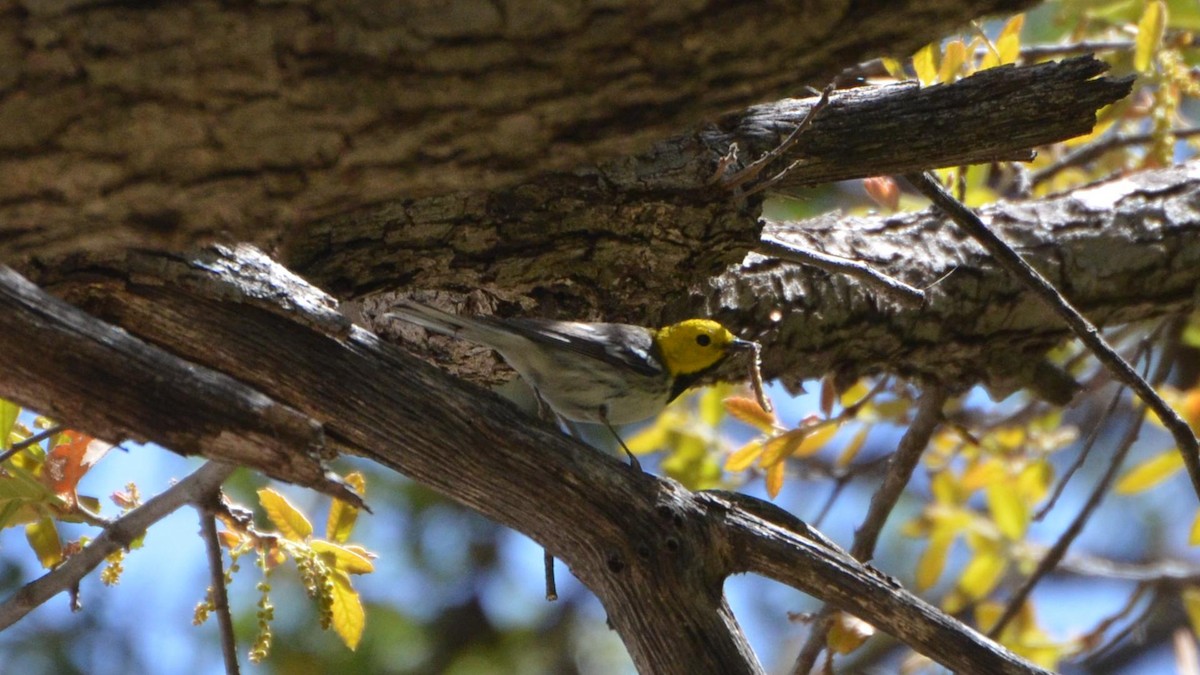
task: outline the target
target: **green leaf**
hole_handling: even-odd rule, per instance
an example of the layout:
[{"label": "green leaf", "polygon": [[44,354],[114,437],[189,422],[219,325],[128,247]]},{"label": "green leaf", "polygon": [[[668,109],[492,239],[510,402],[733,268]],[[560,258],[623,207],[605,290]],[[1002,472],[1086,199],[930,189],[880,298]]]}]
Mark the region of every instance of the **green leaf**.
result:
[{"label": "green leaf", "polygon": [[959,589],[973,600],[978,600],[987,596],[998,584],[1007,566],[1007,560],[995,550],[985,549],[977,552],[965,568],[959,582]]},{"label": "green leaf", "polygon": [[725,463],[725,470],[734,473],[743,471],[750,467],[754,462],[762,453],[764,449],[764,443],[762,439],[756,439],[749,442],[739,449],[730,454]]},{"label": "green leaf", "polygon": [[1031,518],[1029,504],[1018,491],[1013,481],[1001,481],[989,485],[985,491],[987,501],[989,509],[998,528],[1005,537],[1012,541],[1018,541],[1023,537]]},{"label": "green leaf", "polygon": [[1134,67],[1140,72],[1146,72],[1150,71],[1155,56],[1161,44],[1165,31],[1167,16],[1167,8],[1165,3],[1160,0],[1147,3],[1144,12],[1138,22],[1138,33],[1135,44]]},{"label": "green leaf", "polygon": [[55,523],[52,519],[45,517],[35,522],[26,525],[25,530],[27,540],[44,568],[51,569],[60,563],[63,559],[62,547]]},{"label": "green leaf", "polygon": [[328,560],[332,562],[332,567],[350,574],[366,574],[374,571],[374,566],[370,559],[358,552],[325,540],[315,539],[310,544],[313,551],[326,556]]},{"label": "green leaf", "polygon": [[313,528],[309,520],[281,494],[268,488],[258,490],[260,502],[267,513],[272,523],[284,538],[296,542],[302,542],[312,535]]},{"label": "green leaf", "polygon": [[11,437],[12,431],[21,409],[17,404],[0,398],[0,448],[7,450],[11,447],[12,440]]},{"label": "green leaf", "polygon": [[934,55],[935,45],[931,43],[920,50],[912,57],[913,66],[919,81],[924,86],[928,86],[936,81],[938,70],[935,64],[935,57]]},{"label": "green leaf", "polygon": [[942,574],[950,548],[955,538],[955,534],[950,528],[938,527],[931,534],[928,547],[921,555],[917,565],[916,574],[916,586],[918,590],[927,590],[935,584]]},{"label": "green leaf", "polygon": [[[326,530],[326,536],[329,540],[340,543],[347,541],[355,525],[359,509],[351,504],[339,499],[334,499],[331,505]],[[345,482],[349,484],[361,496],[365,496],[365,478],[361,472],[353,472],[344,477]]]},{"label": "green leaf", "polygon": [[365,614],[359,594],[353,589],[347,574],[338,570],[333,570],[329,577],[332,582],[332,605],[331,609],[332,617],[332,625],[335,631],[349,649],[355,650],[361,638],[365,625]]},{"label": "green leaf", "polygon": [[1200,588],[1189,586],[1183,590],[1182,594],[1183,604],[1191,626],[1193,634],[1200,636]]},{"label": "green leaf", "polygon": [[1120,494],[1131,494],[1146,490],[1162,482],[1183,468],[1183,460],[1181,455],[1175,448],[1154,456],[1136,465],[1119,479],[1115,487],[1115,493]]}]

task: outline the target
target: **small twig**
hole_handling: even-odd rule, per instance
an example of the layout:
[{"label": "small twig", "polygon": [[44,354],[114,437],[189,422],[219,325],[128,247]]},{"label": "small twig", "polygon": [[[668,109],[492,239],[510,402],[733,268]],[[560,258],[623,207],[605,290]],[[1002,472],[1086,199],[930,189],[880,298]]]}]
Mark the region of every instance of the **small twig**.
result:
[{"label": "small twig", "polygon": [[[932,384],[925,388],[917,404],[917,413],[902,437],[889,463],[888,470],[881,485],[874,493],[866,516],[856,532],[850,552],[858,561],[867,562],[872,558],[882,529],[908,483],[942,416],[942,411],[949,394],[944,386]],[[814,619],[809,635],[798,656],[792,669],[793,675],[807,675],[812,669],[825,644],[833,610],[825,606]]]},{"label": "small twig", "polygon": [[762,254],[807,265],[833,273],[839,273],[864,282],[881,291],[893,299],[907,306],[921,306],[925,300],[925,292],[881,273],[862,262],[818,252],[803,249],[785,242],[773,235],[763,235],[761,239]]},{"label": "small twig", "polygon": [[1107,422],[1115,411],[1125,391],[1122,385],[1114,394],[1110,402],[1094,425],[1075,459],[1059,480],[1047,502],[1034,514],[1033,521],[1040,521],[1053,509],[1071,478],[1085,462],[1101,433],[1106,427]]},{"label": "small twig", "polygon": [[[1067,484],[1080,467],[1084,464],[1102,431],[1115,411],[1125,390],[1125,386],[1120,386],[1114,394],[1110,402],[1092,428],[1077,456],[1058,481],[1049,499],[1034,516],[1034,521],[1041,521],[1052,510],[1065,489]],[[1150,335],[1140,343],[1131,360],[1136,363],[1143,355],[1148,353],[1151,345],[1162,331],[1166,323],[1164,322]]]},{"label": "small twig", "polygon": [[[1049,180],[1065,169],[1078,166],[1083,166],[1109,152],[1125,146],[1149,143],[1156,139],[1156,133],[1145,133],[1125,134],[1117,133],[1091,144],[1079,147],[1065,154],[1057,161],[1030,174],[1029,181],[1032,186],[1037,186]],[[1200,127],[1187,127],[1168,132],[1177,139],[1188,138],[1200,135]]]},{"label": "small twig", "polygon": [[190,475],[134,510],[115,520],[93,541],[80,552],[68,558],[58,567],[19,589],[0,606],[0,630],[7,628],[55,595],[70,588],[117,550],[125,548],[151,525],[188,503],[194,502],[215,491],[236,468],[232,465],[210,461]]},{"label": "small twig", "polygon": [[739,147],[736,142],[730,145],[726,153],[718,159],[718,163],[713,173],[707,181],[709,185],[717,183],[724,175],[727,169],[737,161],[739,151]]},{"label": "small twig", "polygon": [[[988,633],[989,637],[996,638],[1010,621],[1017,616],[1026,600],[1038,582],[1061,562],[1070,546],[1079,535],[1090,518],[1108,492],[1119,471],[1124,460],[1140,433],[1149,404],[1144,402],[1137,415],[1122,438],[1110,460],[1110,464],[1076,517],[1055,543],[1042,557],[1033,573],[1027,578],[1009,600],[1004,612]],[[1171,360],[1164,355],[1159,361],[1153,377],[1156,382],[1164,378],[1171,368]]]},{"label": "small twig", "polygon": [[942,186],[927,172],[908,174],[907,179],[987,250],[1001,266],[1027,286],[1039,297],[1060,315],[1071,330],[1096,356],[1114,378],[1128,386],[1158,417],[1174,438],[1182,457],[1195,492],[1200,498],[1200,443],[1189,426],[1175,410],[1171,408],[1145,379],[1107,343],[1093,324],[1084,317],[1063,298],[1048,280],[1033,268],[998,236],[990,230],[974,212],[948,194]]},{"label": "small twig", "polygon": [[549,602],[555,602],[558,598],[554,567],[554,558],[548,550],[544,549],[545,598]]},{"label": "small twig", "polygon": [[67,428],[62,425],[55,425],[30,437],[14,443],[9,449],[0,454],[0,464],[4,463],[17,453],[54,435],[63,431]]},{"label": "small twig", "polygon": [[942,411],[949,394],[945,387],[935,383],[926,386],[917,404],[917,413],[902,437],[890,463],[883,482],[872,496],[867,515],[856,533],[850,552],[858,560],[866,562],[872,559],[878,539],[883,527],[909,481],[942,416]]},{"label": "small twig", "polygon": [[[1121,621],[1131,614],[1147,591],[1150,586],[1143,584],[1139,584],[1127,600],[1124,606],[1115,613],[1101,620],[1088,634],[1092,636],[1101,636],[1120,621]],[[1102,644],[1091,651],[1098,653],[1105,648]]]},{"label": "small twig", "polygon": [[[226,675],[239,675],[240,669],[237,654],[237,649],[228,597],[221,547],[216,526],[216,519],[211,509],[202,507],[197,509],[200,518],[201,534],[205,541],[212,593],[213,610],[217,616],[225,665]],[[219,502],[216,493],[209,495],[209,502]]]},{"label": "small twig", "polygon": [[[1131,637],[1136,633],[1141,633],[1148,622],[1148,618],[1163,610],[1158,604],[1162,599],[1161,595],[1151,599],[1147,604],[1133,619],[1126,621],[1122,627],[1110,637],[1106,643],[1099,645],[1085,653],[1087,659],[1092,660],[1103,658],[1105,653],[1113,649],[1124,640]],[[1131,598],[1120,612],[1125,615],[1127,609],[1131,610],[1136,608],[1135,598]],[[1133,595],[1137,596],[1137,590]]]},{"label": "small twig", "polygon": [[[1055,57],[1091,54],[1114,51],[1131,51],[1135,48],[1132,40],[1098,40],[1059,44],[1031,45],[1022,46],[1019,51],[1019,61],[1036,61]],[[876,58],[849,67],[842,71],[834,80],[838,83],[855,82],[871,77],[890,77],[891,74],[885,66],[882,59]],[[975,58],[982,58],[990,51],[989,46],[985,45],[974,52]]]},{"label": "small twig", "polygon": [[[739,171],[720,179],[721,186],[728,190],[733,191],[750,181],[758,177],[766,167],[780,157],[795,145],[803,131],[809,127],[818,113],[828,105],[830,96],[835,87],[832,83],[826,86],[817,102],[810,107],[804,117],[784,140],[779,145]],[[770,182],[779,179],[775,177]]]}]

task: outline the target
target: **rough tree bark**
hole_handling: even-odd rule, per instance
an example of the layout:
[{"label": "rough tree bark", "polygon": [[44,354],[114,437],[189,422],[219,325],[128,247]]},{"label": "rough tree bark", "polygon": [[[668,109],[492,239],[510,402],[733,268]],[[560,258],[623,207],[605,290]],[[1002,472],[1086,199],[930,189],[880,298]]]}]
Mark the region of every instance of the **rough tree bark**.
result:
[{"label": "rough tree bark", "polygon": [[654,2],[551,2],[544,0],[372,0],[124,5],[88,0],[0,0],[0,176],[0,253],[65,251],[126,245],[179,248],[208,239],[265,243],[312,219],[385,200],[437,195],[468,189],[494,189],[630,153],[733,109],[802,93],[805,85],[821,87],[842,68],[882,53],[903,55],[982,14],[1015,11],[1032,0],[925,0],[910,2]]}]

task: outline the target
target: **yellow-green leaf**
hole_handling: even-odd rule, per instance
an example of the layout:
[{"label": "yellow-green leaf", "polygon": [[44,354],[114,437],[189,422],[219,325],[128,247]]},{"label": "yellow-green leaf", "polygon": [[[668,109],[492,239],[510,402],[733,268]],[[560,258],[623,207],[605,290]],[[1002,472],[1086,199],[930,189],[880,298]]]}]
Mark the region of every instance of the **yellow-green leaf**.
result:
[{"label": "yellow-green leaf", "polygon": [[985,549],[978,552],[966,566],[959,581],[959,589],[971,599],[978,600],[987,596],[994,589],[1001,579],[1007,565],[1006,559],[996,551],[989,549]]},{"label": "yellow-green leaf", "polygon": [[1184,589],[1182,593],[1183,604],[1194,634],[1200,637],[1200,588],[1193,586],[1189,586]]},{"label": "yellow-green leaf", "polygon": [[846,468],[856,457],[864,445],[871,427],[863,425],[855,434],[843,450],[836,462],[837,468]]},{"label": "yellow-green leaf", "polygon": [[1200,545],[1200,510],[1198,510],[1193,520],[1189,537],[1189,545],[1194,546]]},{"label": "yellow-green leaf", "polygon": [[838,425],[834,424],[825,424],[806,436],[792,454],[792,456],[801,457],[808,457],[823,449],[836,434],[838,430]]},{"label": "yellow-green leaf", "polygon": [[725,463],[725,470],[731,472],[740,472],[749,468],[763,451],[763,443],[761,439],[756,439],[749,442],[741,448],[731,454],[727,459]]},{"label": "yellow-green leaf", "polygon": [[989,457],[973,463],[964,470],[959,482],[963,490],[971,493],[1003,480],[1007,477],[1007,468],[1004,461],[994,457]]},{"label": "yellow-green leaf", "polygon": [[1002,29],[997,39],[996,44],[1000,64],[1008,64],[1015,63],[1020,53],[1020,35],[1024,21],[1024,14],[1020,14],[1011,18]]},{"label": "yellow-green leaf", "polygon": [[1146,490],[1164,481],[1183,467],[1182,455],[1176,450],[1172,449],[1154,456],[1136,465],[1122,476],[1118,481],[1114,490],[1119,494],[1130,494]]},{"label": "yellow-green leaf", "polygon": [[12,440],[11,434],[15,424],[21,408],[16,404],[0,398],[0,449],[7,449],[11,447]]},{"label": "yellow-green leaf", "polygon": [[997,40],[996,47],[999,55],[998,59],[1000,65],[1010,64],[1015,63],[1020,53],[1020,41],[1018,36],[1012,35],[1006,35]]},{"label": "yellow-green leaf", "polygon": [[732,388],[728,384],[719,384],[707,388],[700,394],[698,405],[700,420],[712,428],[718,425],[724,417],[724,411],[723,400]]},{"label": "yellow-green leaf", "polygon": [[806,428],[801,427],[784,432],[768,439],[764,444],[764,450],[759,461],[759,467],[769,468],[789,457],[804,439],[808,432]]},{"label": "yellow-green leaf", "polygon": [[301,542],[307,539],[313,533],[313,528],[309,520],[281,494],[268,488],[263,488],[258,491],[260,502],[267,513],[273,525],[285,539],[297,542]]},{"label": "yellow-green leaf", "polygon": [[848,654],[860,647],[863,643],[875,633],[875,628],[870,624],[850,614],[843,612],[836,612],[833,618],[827,638],[827,644],[831,652],[839,654]]},{"label": "yellow-green leaf", "polygon": [[952,82],[958,74],[961,67],[966,59],[966,46],[962,40],[954,40],[945,45],[941,64],[938,75],[939,82]]},{"label": "yellow-green leaf", "polygon": [[1138,33],[1135,44],[1134,67],[1140,72],[1148,72],[1151,68],[1154,57],[1160,47],[1165,30],[1167,14],[1167,8],[1164,2],[1159,0],[1146,3],[1146,7],[1138,23]]},{"label": "yellow-green leaf", "polygon": [[778,462],[768,469],[765,479],[766,489],[771,499],[775,498],[781,490],[784,482],[786,464],[783,462]]},{"label": "yellow-green leaf", "polygon": [[938,73],[937,68],[934,62],[935,45],[931,43],[920,50],[912,57],[913,66],[919,80],[922,85],[927,86],[935,82]]},{"label": "yellow-green leaf", "polygon": [[[340,543],[347,541],[355,525],[359,509],[351,504],[339,499],[334,499],[331,505],[326,530],[326,536],[329,540]],[[361,472],[354,472],[344,477],[344,481],[348,484],[361,496],[365,496],[365,478]]]},{"label": "yellow-green leaf", "polygon": [[954,540],[954,533],[947,528],[936,528],[931,534],[928,546],[921,555],[917,565],[916,574],[916,585],[918,590],[926,590],[932,587],[939,579],[944,568],[950,547]]},{"label": "yellow-green leaf", "polygon": [[860,379],[851,386],[842,392],[839,397],[839,402],[843,409],[849,408],[859,404],[869,394],[871,390],[867,382],[862,379]]},{"label": "yellow-green leaf", "polygon": [[930,488],[936,502],[940,504],[960,504],[963,500],[963,491],[953,475],[947,471],[943,471],[934,475],[931,480]]},{"label": "yellow-green leaf", "polygon": [[904,80],[908,79],[903,67],[901,63],[895,59],[890,57],[881,57],[881,63],[890,76],[898,80]]},{"label": "yellow-green leaf", "polygon": [[374,566],[370,559],[361,553],[361,548],[357,551],[325,540],[315,539],[310,544],[311,548],[316,552],[325,556],[335,569],[341,570],[350,574],[366,574],[374,571]]},{"label": "yellow-green leaf", "polygon": [[332,570],[329,577],[332,582],[332,604],[331,608],[333,628],[346,646],[353,651],[360,642],[365,625],[365,613],[359,596],[352,586],[348,575],[338,570]]},{"label": "yellow-green leaf", "polygon": [[1013,482],[1004,481],[990,484],[986,489],[985,493],[989,509],[998,528],[1005,537],[1012,541],[1016,541],[1022,538],[1029,523],[1031,515],[1028,502],[1020,495]]},{"label": "yellow-green leaf", "polygon": [[723,400],[725,410],[736,419],[759,429],[764,432],[771,432],[775,427],[777,420],[774,414],[763,409],[756,400],[747,397],[733,396]]},{"label": "yellow-green leaf", "polygon": [[25,531],[28,542],[44,568],[51,569],[60,563],[63,559],[63,551],[60,538],[54,521],[49,518],[43,518],[25,526]]}]

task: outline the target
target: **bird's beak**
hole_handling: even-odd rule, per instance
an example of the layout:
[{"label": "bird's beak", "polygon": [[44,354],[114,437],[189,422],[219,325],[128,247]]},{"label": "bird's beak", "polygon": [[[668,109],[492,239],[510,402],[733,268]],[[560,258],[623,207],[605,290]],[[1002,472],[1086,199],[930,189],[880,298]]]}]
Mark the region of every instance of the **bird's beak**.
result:
[{"label": "bird's beak", "polygon": [[731,342],[729,343],[728,347],[735,350],[744,351],[757,351],[761,349],[759,343],[738,338],[736,338]]}]

